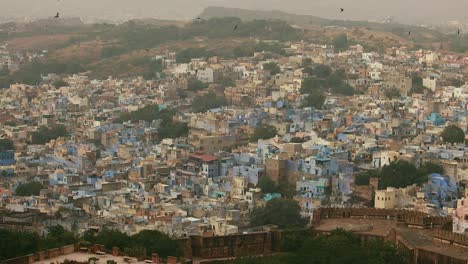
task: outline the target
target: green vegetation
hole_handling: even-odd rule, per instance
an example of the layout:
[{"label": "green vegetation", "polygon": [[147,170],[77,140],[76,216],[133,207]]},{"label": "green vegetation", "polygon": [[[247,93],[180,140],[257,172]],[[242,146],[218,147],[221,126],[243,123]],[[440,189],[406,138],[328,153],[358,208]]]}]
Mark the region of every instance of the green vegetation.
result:
[{"label": "green vegetation", "polygon": [[32,144],[45,144],[49,142],[54,139],[67,136],[67,131],[64,125],[58,125],[54,127],[50,127],[42,126],[36,131],[32,133]]},{"label": "green vegetation", "polygon": [[293,137],[290,141],[290,143],[303,143],[307,141],[305,138],[297,137]]},{"label": "green vegetation", "polygon": [[69,84],[63,80],[62,79],[58,79],[60,80],[54,81],[52,85],[56,88],[65,87],[69,86]]},{"label": "green vegetation", "polygon": [[28,196],[35,195],[35,196],[39,195],[41,189],[45,188],[44,187],[41,183],[37,182],[31,182],[27,183],[21,184],[16,188],[16,195],[21,196]]},{"label": "green vegetation", "polygon": [[277,130],[274,126],[266,124],[260,124],[254,129],[254,133],[250,136],[250,141],[252,142],[256,142],[260,139],[270,139],[276,136],[277,134]]},{"label": "green vegetation", "polygon": [[14,144],[12,140],[8,139],[0,139],[0,151],[13,150],[14,150]]},{"label": "green vegetation", "polygon": [[265,207],[259,207],[254,209],[251,214],[250,221],[250,226],[259,226],[272,224],[284,229],[289,228],[293,228],[304,227],[308,224],[308,219],[303,218],[300,214],[301,210],[300,205],[295,201],[290,199],[276,198],[268,201]]},{"label": "green vegetation", "polygon": [[407,259],[406,255],[399,252],[395,246],[383,241],[374,240],[363,242],[357,236],[350,232],[338,229],[333,231],[328,235],[322,235],[315,239],[307,239],[296,253],[294,260],[290,263],[318,263],[322,264],[347,263],[403,263],[407,263]]},{"label": "green vegetation", "polygon": [[343,69],[338,69],[334,72],[329,66],[320,64],[313,67],[305,67],[304,72],[309,74],[312,77],[305,78],[302,83],[301,90],[301,94],[313,94],[315,98],[311,97],[306,99],[304,106],[313,106],[316,108],[320,109],[323,104],[321,99],[325,99],[323,93],[327,91],[336,94],[347,95],[351,95],[355,94],[355,89],[349,85],[346,81],[346,75]]},{"label": "green vegetation", "polygon": [[396,88],[389,88],[391,89],[386,89],[384,93],[385,95],[388,99],[392,99],[401,97],[401,95],[400,91]]},{"label": "green vegetation", "polygon": [[365,186],[369,185],[371,176],[372,177],[377,177],[378,173],[377,171],[373,170],[369,171],[362,172],[360,173],[355,176],[355,184],[359,186]]},{"label": "green vegetation", "polygon": [[116,246],[131,256],[143,255],[146,251],[146,257],[151,257],[151,253],[158,253],[161,257],[174,256],[178,257],[182,255],[182,250],[175,241],[166,235],[158,231],[148,230],[144,230],[132,236],[130,236],[117,230],[109,229],[106,228],[98,233],[91,230],[86,231],[83,237],[83,240],[89,243],[96,244],[103,244],[107,249],[111,249]]},{"label": "green vegetation", "polygon": [[72,244],[78,242],[73,233],[67,231],[61,226],[53,226],[48,229],[48,234],[44,237],[39,236],[39,234],[26,232],[6,230],[7,229],[0,229],[0,260],[3,260],[25,255],[44,250]]},{"label": "green vegetation", "polygon": [[295,186],[292,185],[287,182],[287,180],[281,181],[278,183],[276,183],[267,176],[262,176],[259,180],[257,184],[257,187],[261,188],[263,194],[272,193],[278,193],[282,195],[282,197],[291,198],[295,195],[296,191],[295,190]]},{"label": "green vegetation", "polygon": [[278,264],[365,264],[369,263],[380,264],[410,263],[410,257],[406,252],[387,242],[379,240],[375,240],[363,241],[356,235],[351,232],[341,229],[337,229],[328,234],[324,234],[314,238],[304,230],[296,230],[293,232],[285,232],[283,249],[287,252],[273,256],[251,257],[238,258],[234,260],[213,262],[217,264],[265,264],[267,263]]},{"label": "green vegetation", "polygon": [[312,72],[317,78],[324,79],[329,78],[333,71],[329,66],[322,64],[320,64],[313,68]]},{"label": "green vegetation", "polygon": [[188,88],[186,88],[190,91],[199,91],[207,88],[208,86],[208,84],[204,83],[198,79],[192,78],[188,80]]},{"label": "green vegetation", "polygon": [[302,103],[302,107],[313,107],[316,109],[322,109],[323,106],[326,98],[323,92],[319,92],[316,94],[310,94],[304,99]]},{"label": "green vegetation", "polygon": [[415,165],[409,162],[402,160],[390,163],[388,166],[384,166],[380,172],[379,189],[384,189],[388,187],[401,188],[406,187],[415,183],[419,185],[428,180],[427,175],[423,172],[417,169]]},{"label": "green vegetation", "polygon": [[221,107],[221,106],[225,106],[228,104],[226,99],[224,97],[216,96],[216,94],[212,92],[209,92],[208,94],[197,96],[193,99],[192,106],[192,111],[196,113],[205,112],[208,110]]},{"label": "green vegetation", "polygon": [[6,65],[0,65],[0,77],[1,77],[9,75],[10,72],[8,66]]},{"label": "green vegetation", "polygon": [[180,137],[187,136],[189,130],[187,124],[183,122],[173,121],[167,123],[163,122],[158,130],[158,135],[160,139],[169,138],[176,138]]},{"label": "green vegetation", "polygon": [[142,58],[137,58],[130,61],[129,64],[135,67],[143,68],[140,72],[143,77],[144,78],[148,80],[150,79],[154,79],[157,77],[156,73],[161,73],[163,69],[163,65],[162,60],[158,59],[153,59],[144,57]]},{"label": "green vegetation", "polygon": [[129,121],[134,122],[142,121],[151,122],[160,119],[161,123],[158,131],[158,135],[160,139],[169,138],[173,138],[185,136],[188,134],[188,128],[187,124],[182,122],[174,121],[173,118],[176,112],[172,109],[167,109],[159,110],[158,105],[148,105],[138,110],[133,112],[121,114],[114,122],[117,123],[121,123]]},{"label": "green vegetation", "polygon": [[450,125],[445,128],[441,134],[441,136],[444,142],[452,144],[465,142],[465,135],[463,130],[459,127],[455,125]]},{"label": "green vegetation", "polygon": [[11,84],[18,83],[22,83],[30,85],[34,85],[40,83],[42,79],[41,75],[52,73],[61,74],[70,74],[77,73],[83,71],[83,67],[79,63],[75,62],[70,62],[64,63],[60,62],[52,61],[43,62],[38,60],[32,62],[23,66],[18,70],[7,76],[0,78],[0,88],[7,87]]},{"label": "green vegetation", "polygon": [[348,40],[346,34],[342,34],[333,39],[333,45],[336,52],[344,51],[348,49],[349,45]]},{"label": "green vegetation", "polygon": [[231,87],[235,87],[236,85],[235,81],[231,78],[227,76],[224,76],[215,81],[215,83],[219,85],[223,88]]},{"label": "green vegetation", "polygon": [[275,182],[268,177],[269,176],[263,176],[258,180],[257,187],[261,188],[262,192],[262,193],[266,194],[267,193],[278,193],[279,191],[279,189]]},{"label": "green vegetation", "polygon": [[213,55],[214,54],[206,50],[206,48],[188,48],[178,52],[176,56],[176,62],[179,63],[188,63],[194,58],[205,58],[209,57]]},{"label": "green vegetation", "polygon": [[387,187],[402,188],[415,184],[420,185],[428,180],[428,175],[431,173],[438,173],[443,174],[443,168],[439,165],[434,163],[428,162],[424,164],[418,169],[414,164],[404,160],[392,161],[389,165],[384,166],[380,171],[371,171],[359,174],[356,178],[356,185],[365,185],[369,183],[369,177],[375,177],[379,178],[379,189],[386,189]]},{"label": "green vegetation", "polygon": [[271,75],[275,75],[281,72],[280,68],[277,63],[273,62],[271,62],[263,64],[263,69],[269,71]]}]

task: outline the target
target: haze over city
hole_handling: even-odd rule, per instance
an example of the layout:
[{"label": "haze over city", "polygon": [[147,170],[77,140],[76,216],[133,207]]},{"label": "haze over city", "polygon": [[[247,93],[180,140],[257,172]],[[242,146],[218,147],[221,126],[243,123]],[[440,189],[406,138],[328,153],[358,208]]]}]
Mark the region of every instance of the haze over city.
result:
[{"label": "haze over city", "polygon": [[[194,17],[208,6],[216,6],[263,10],[279,10],[292,13],[311,15],[327,18],[361,20],[380,20],[392,16],[396,21],[404,23],[435,24],[450,21],[468,21],[467,8],[468,10],[468,1],[462,0],[449,0],[445,1],[435,0],[325,0],[239,0],[235,1],[219,0],[91,0],[0,0],[0,17],[7,18],[16,18],[23,17],[32,18],[51,17],[57,11],[63,13],[64,17],[76,16],[88,19],[125,20],[129,19],[153,17],[151,18],[186,20]],[[344,8],[346,12],[340,13],[338,8]]]},{"label": "haze over city", "polygon": [[0,264],[207,264],[468,264],[468,14],[468,0],[155,0],[0,0]]}]

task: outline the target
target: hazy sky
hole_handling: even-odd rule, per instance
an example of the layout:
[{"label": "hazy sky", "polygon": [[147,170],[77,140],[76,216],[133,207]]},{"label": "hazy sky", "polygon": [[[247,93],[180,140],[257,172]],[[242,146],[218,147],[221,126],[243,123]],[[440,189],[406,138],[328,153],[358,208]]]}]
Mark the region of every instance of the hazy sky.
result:
[{"label": "hazy sky", "polygon": [[[408,23],[438,23],[443,21],[458,20],[468,21],[468,0],[239,0],[235,1],[221,0],[0,0],[0,17],[51,17],[58,11],[64,16],[77,16],[87,18],[94,18],[98,17],[126,19],[131,18],[144,18],[149,17],[165,19],[191,19],[208,6],[218,6],[235,7],[251,9],[269,10],[276,9],[292,13],[313,15],[328,18],[338,18],[360,20],[366,20],[379,19],[392,16],[398,21]],[[338,11],[339,7],[345,8],[345,12],[341,15]]]}]

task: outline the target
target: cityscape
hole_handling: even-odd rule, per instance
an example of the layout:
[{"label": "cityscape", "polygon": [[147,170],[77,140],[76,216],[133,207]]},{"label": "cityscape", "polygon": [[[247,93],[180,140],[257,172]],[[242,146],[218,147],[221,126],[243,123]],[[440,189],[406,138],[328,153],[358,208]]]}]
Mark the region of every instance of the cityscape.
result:
[{"label": "cityscape", "polygon": [[468,264],[468,37],[461,26],[439,28],[399,24],[392,21],[368,22],[337,20],[263,11],[210,7],[191,20],[134,19],[120,23],[96,22],[90,23],[53,11],[50,18],[0,24],[0,264],[99,263],[438,263]]}]

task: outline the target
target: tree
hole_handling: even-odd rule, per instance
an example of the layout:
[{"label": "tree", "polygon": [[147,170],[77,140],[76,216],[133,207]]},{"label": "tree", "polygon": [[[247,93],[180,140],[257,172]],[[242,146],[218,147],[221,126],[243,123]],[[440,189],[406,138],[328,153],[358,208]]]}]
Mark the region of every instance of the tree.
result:
[{"label": "tree", "polygon": [[349,46],[347,36],[346,34],[340,34],[340,35],[333,39],[333,45],[335,49],[336,52],[347,50]]},{"label": "tree", "polygon": [[402,188],[406,187],[410,185],[415,184],[420,185],[428,180],[427,176],[426,171],[422,170],[418,170],[415,165],[407,161],[403,160],[399,160],[390,163],[390,164],[383,167],[380,173],[379,178],[379,189],[386,189],[387,187]]},{"label": "tree", "polygon": [[433,173],[443,174],[444,172],[444,168],[440,165],[436,163],[430,162],[426,162],[420,167],[421,173],[425,174],[426,175]]},{"label": "tree", "polygon": [[265,207],[255,208],[252,212],[250,219],[250,226],[259,226],[272,224],[284,229],[289,228],[304,227],[308,224],[308,219],[303,218],[300,213],[301,209],[299,205],[296,201],[288,199],[279,198],[275,198],[267,202]]},{"label": "tree", "polygon": [[271,62],[263,64],[263,69],[266,70],[270,71],[271,76],[272,75],[275,75],[281,72],[280,68],[277,63],[273,62]]},{"label": "tree", "polygon": [[41,126],[37,131],[32,133],[32,144],[45,144],[49,142],[54,139],[56,139],[60,137],[64,137],[68,134],[66,129],[65,126],[61,125],[56,125],[58,126],[52,127]]},{"label": "tree", "polygon": [[401,96],[401,95],[400,91],[396,88],[388,88],[390,89],[386,89],[384,93],[387,98],[390,99],[397,98]]},{"label": "tree", "polygon": [[377,240],[372,240],[368,242],[361,242],[357,236],[350,232],[341,229],[337,229],[328,234],[322,235],[317,238],[310,238],[305,241],[297,253],[291,258],[290,263],[309,263],[318,264],[325,263],[329,264],[354,263],[360,264],[369,263],[387,264],[394,263],[408,263],[408,257],[400,251],[395,246],[383,241]]},{"label": "tree", "polygon": [[304,94],[310,94],[310,93],[322,91],[322,84],[321,80],[320,80],[315,77],[309,77],[305,79],[304,79],[301,85],[301,93]]},{"label": "tree", "polygon": [[28,196],[35,195],[35,196],[39,195],[41,189],[45,188],[44,187],[41,183],[37,182],[28,182],[30,183],[20,184],[16,189],[16,195],[21,196]]},{"label": "tree", "polygon": [[197,79],[193,78],[188,80],[188,87],[187,89],[191,91],[197,91],[205,89],[208,87],[208,84],[204,83]]},{"label": "tree", "polygon": [[235,87],[236,85],[235,81],[231,78],[226,76],[223,77],[218,79],[216,82],[218,84],[223,88],[230,87]]},{"label": "tree", "polygon": [[269,178],[268,176],[264,176],[260,178],[257,184],[257,187],[261,188],[262,192],[262,193],[266,194],[267,193],[277,193],[278,191],[278,187],[274,181]]},{"label": "tree", "polygon": [[177,242],[173,240],[168,236],[158,231],[152,230],[144,230],[130,237],[133,242],[132,244],[138,245],[145,248],[147,253],[147,256],[151,256],[152,253],[158,253],[161,257],[174,256],[182,256],[182,249],[178,246]]},{"label": "tree", "polygon": [[181,137],[189,135],[188,134],[189,129],[187,123],[175,121],[171,122],[162,124],[158,130],[158,137],[159,139],[170,138],[176,138]]},{"label": "tree", "polygon": [[42,248],[45,249],[52,248],[56,248],[64,245],[68,245],[76,243],[78,241],[74,234],[74,233],[71,232],[66,230],[60,225],[55,225],[57,226],[52,226],[47,229],[48,233],[45,239],[42,243]]},{"label": "tree", "polygon": [[199,58],[208,57],[212,55],[212,53],[208,51],[204,48],[188,48],[178,52],[176,56],[176,62],[179,63],[188,63],[194,58]]},{"label": "tree", "polygon": [[69,84],[63,80],[61,79],[58,80],[53,82],[53,86],[56,88],[65,87],[69,86]]},{"label": "tree", "polygon": [[9,75],[10,72],[8,66],[6,65],[0,65],[1,66],[0,69],[0,76],[5,76]]},{"label": "tree", "polygon": [[14,150],[14,144],[12,140],[8,139],[0,139],[0,151],[13,150]]},{"label": "tree", "polygon": [[196,113],[205,112],[208,110],[221,107],[221,106],[225,106],[227,105],[227,101],[224,97],[218,96],[214,93],[213,92],[209,92],[208,94],[200,96],[196,96],[193,100],[192,105],[192,111]]},{"label": "tree", "polygon": [[297,137],[293,137],[292,139],[291,137],[290,143],[303,143],[307,141],[305,138]]},{"label": "tree", "polygon": [[94,237],[95,243],[104,245],[107,249],[112,249],[113,247],[117,247],[121,249],[123,249],[128,247],[133,244],[132,243],[129,236],[126,234],[118,230],[106,228],[104,228]]},{"label": "tree", "polygon": [[261,124],[254,129],[254,133],[250,136],[250,141],[252,142],[256,142],[260,139],[270,139],[276,136],[277,134],[277,130],[274,126],[266,124]]},{"label": "tree", "polygon": [[323,106],[326,98],[323,92],[319,92],[315,94],[310,94],[305,98],[304,99],[302,103],[302,107],[312,107],[316,109],[322,109]]},{"label": "tree", "polygon": [[377,172],[375,171],[366,171],[361,173],[360,173],[355,176],[355,184],[359,186],[364,186],[369,185],[370,181],[370,178],[373,177],[377,176]]},{"label": "tree", "polygon": [[313,73],[319,78],[321,79],[325,79],[329,77],[332,73],[333,72],[331,68],[328,65],[320,64],[313,69]]},{"label": "tree", "polygon": [[465,142],[465,135],[462,129],[459,127],[455,125],[450,125],[445,128],[441,134],[441,136],[444,142],[452,144]]}]

